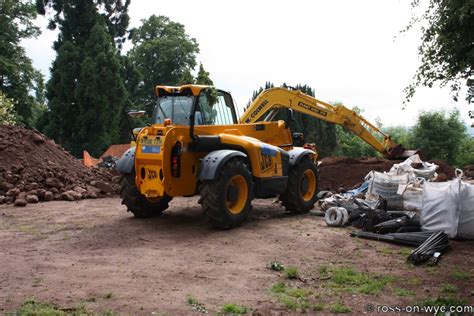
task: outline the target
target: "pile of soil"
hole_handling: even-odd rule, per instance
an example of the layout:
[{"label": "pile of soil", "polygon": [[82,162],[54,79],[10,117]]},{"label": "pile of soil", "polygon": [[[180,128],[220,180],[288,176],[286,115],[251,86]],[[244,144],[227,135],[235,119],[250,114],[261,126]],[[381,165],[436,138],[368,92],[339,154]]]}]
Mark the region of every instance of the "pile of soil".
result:
[{"label": "pile of soil", "polygon": [[23,206],[29,203],[36,203],[40,201],[63,200],[71,201],[86,198],[95,198],[102,197],[115,193],[117,188],[111,179],[115,176],[110,170],[85,167],[82,162],[74,157],[63,148],[37,131],[29,130],[15,126],[0,125],[0,203],[13,203],[17,206]]},{"label": "pile of soil", "polygon": [[[321,160],[321,163],[319,167],[320,190],[325,190],[338,192],[338,191],[351,189],[360,186],[363,182],[366,175],[373,170],[381,172],[388,172],[394,164],[402,162],[401,161],[370,157],[365,157],[358,159],[343,157],[328,157]],[[437,170],[439,180],[445,181],[454,178],[454,169],[445,162],[441,160],[429,160],[429,162],[437,164],[439,167]]]},{"label": "pile of soil", "polygon": [[401,161],[395,161],[371,157],[365,157],[358,159],[343,157],[327,157],[320,160],[319,171],[320,187],[319,185],[319,190],[338,191],[342,189],[348,190],[360,186],[363,182],[366,175],[373,170],[381,172],[389,171],[394,163],[398,163]]},{"label": "pile of soil", "polygon": [[445,161],[441,160],[429,160],[429,162],[433,163],[439,166],[436,172],[440,175],[444,174],[448,180],[453,179],[455,176],[455,169],[447,164]]},{"label": "pile of soil", "polygon": [[474,165],[468,165],[463,168],[463,170],[464,176],[468,179],[474,179]]}]

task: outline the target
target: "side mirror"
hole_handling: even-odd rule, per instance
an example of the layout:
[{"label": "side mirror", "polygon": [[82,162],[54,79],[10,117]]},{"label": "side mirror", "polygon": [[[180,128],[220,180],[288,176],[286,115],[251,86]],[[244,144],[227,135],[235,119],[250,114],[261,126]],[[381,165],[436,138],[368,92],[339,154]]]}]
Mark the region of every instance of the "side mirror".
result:
[{"label": "side mirror", "polygon": [[132,118],[136,118],[143,117],[147,114],[146,113],[144,110],[128,110],[127,113],[128,116]]}]

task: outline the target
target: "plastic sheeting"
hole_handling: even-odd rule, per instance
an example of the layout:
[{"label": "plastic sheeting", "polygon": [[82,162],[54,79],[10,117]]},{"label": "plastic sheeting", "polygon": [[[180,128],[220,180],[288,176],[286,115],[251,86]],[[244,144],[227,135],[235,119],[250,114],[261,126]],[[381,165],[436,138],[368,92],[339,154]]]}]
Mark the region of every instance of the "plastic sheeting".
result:
[{"label": "plastic sheeting", "polygon": [[[437,176],[436,171],[438,169],[438,165],[432,163],[426,162],[421,160],[418,154],[411,156],[401,163],[393,165],[388,174],[395,174],[399,175],[404,174],[411,174],[415,177],[420,177],[430,180]],[[418,168],[414,168],[412,164],[418,164],[421,166]]]}]

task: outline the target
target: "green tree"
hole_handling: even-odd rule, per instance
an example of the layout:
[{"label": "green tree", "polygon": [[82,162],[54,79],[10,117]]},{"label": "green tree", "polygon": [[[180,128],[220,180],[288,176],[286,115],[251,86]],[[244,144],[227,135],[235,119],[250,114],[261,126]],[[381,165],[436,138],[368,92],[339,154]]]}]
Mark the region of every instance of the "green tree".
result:
[{"label": "green tree", "polygon": [[414,18],[409,24],[405,31],[410,29],[419,22],[423,24],[421,28],[422,32],[419,54],[421,58],[421,63],[414,77],[414,82],[405,89],[408,101],[414,94],[416,89],[419,85],[430,87],[436,82],[443,86],[450,84],[455,99],[457,99],[459,91],[466,83],[469,87],[467,98],[470,102],[474,94],[474,80],[473,76],[474,62],[474,6],[472,1],[464,1],[460,0],[454,1],[428,0],[426,1],[412,0],[412,8],[422,7],[426,3],[428,7],[422,15]]},{"label": "green tree", "polygon": [[456,161],[455,165],[459,167],[463,167],[467,165],[474,165],[474,139],[468,136],[463,139],[463,140],[460,145],[459,150],[459,151],[456,157]]},{"label": "green tree", "polygon": [[9,125],[15,125],[17,122],[17,120],[14,109],[14,102],[13,100],[8,98],[0,91],[0,124]]},{"label": "green tree", "polygon": [[204,85],[208,85],[213,86],[214,84],[213,82],[210,78],[210,76],[209,72],[206,71],[201,63],[199,67],[199,70],[196,79],[196,84]]},{"label": "green tree", "polygon": [[390,127],[382,128],[382,131],[391,136],[392,141],[396,143],[396,144],[400,144],[405,148],[413,148],[412,142],[413,140],[413,135],[411,129],[407,128],[403,126],[394,126]]},{"label": "green tree", "polygon": [[[58,50],[62,43],[62,37],[66,40],[70,40],[71,36],[81,40],[82,37],[87,37],[96,21],[96,15],[100,15],[107,25],[109,33],[119,48],[121,47],[125,39],[129,22],[128,7],[130,4],[130,0],[42,0],[36,0],[36,6],[38,14],[45,15],[48,10],[53,10],[54,12],[49,22],[49,28],[53,30],[59,25],[61,30],[61,34],[58,40],[55,44],[55,49]],[[91,16],[91,9],[95,12]]]},{"label": "green tree", "polygon": [[89,38],[85,45],[84,59],[81,65],[80,78],[75,93],[78,111],[74,126],[75,142],[80,144],[93,155],[99,155],[106,149],[107,145],[118,141],[119,135],[119,123],[126,98],[126,92],[121,74],[121,64],[106,28],[102,23],[97,23],[92,30]]},{"label": "green tree", "polygon": [[199,51],[198,44],[195,39],[186,34],[184,25],[171,21],[168,17],[151,15],[148,19],[142,20],[142,24],[139,28],[132,29],[130,37],[134,46],[129,52],[128,55],[131,60],[143,77],[143,83],[138,91],[133,97],[133,102],[144,106],[148,111],[152,110],[154,102],[154,87],[157,85],[176,85],[181,83],[184,77],[188,76],[190,72],[196,65],[196,55]]},{"label": "green tree", "polygon": [[192,74],[191,71],[185,71],[182,76],[179,82],[180,85],[190,84],[194,84],[195,83],[195,79]]},{"label": "green tree", "polygon": [[47,85],[48,112],[42,118],[43,131],[78,157],[84,148],[94,155],[99,155],[107,145],[118,140],[119,130],[119,117],[128,101],[125,89],[138,86],[136,73],[119,55],[114,43],[120,45],[128,20],[127,9],[129,0],[123,6],[121,0],[48,0],[37,2],[39,12],[44,14],[45,8],[51,7],[57,12],[50,24],[51,28],[60,25],[60,33],[54,45],[57,55],[51,69],[51,77]]},{"label": "green tree", "polygon": [[[352,158],[367,157],[373,157],[378,156],[377,151],[359,137],[348,130],[341,126],[336,126],[336,130],[338,142],[337,154],[341,156],[354,157]],[[359,114],[363,113],[363,109],[356,106],[352,110]]]},{"label": "green tree", "polygon": [[32,21],[36,18],[35,6],[28,1],[6,0],[1,0],[0,5],[0,89],[5,96],[15,100],[15,112],[19,121],[24,124],[31,127],[35,124],[34,109],[39,107],[38,103],[42,100],[37,100],[33,94],[33,90],[41,89],[42,79],[40,72],[34,69],[31,59],[27,57],[24,48],[19,45],[22,39],[37,37],[40,33],[39,28],[33,25]]},{"label": "green tree", "polygon": [[438,111],[422,112],[419,116],[416,124],[413,128],[413,147],[423,150],[429,159],[440,159],[444,160],[450,164],[454,164],[460,151],[461,145],[466,137],[466,129],[458,111],[456,110],[449,113],[442,111]]}]

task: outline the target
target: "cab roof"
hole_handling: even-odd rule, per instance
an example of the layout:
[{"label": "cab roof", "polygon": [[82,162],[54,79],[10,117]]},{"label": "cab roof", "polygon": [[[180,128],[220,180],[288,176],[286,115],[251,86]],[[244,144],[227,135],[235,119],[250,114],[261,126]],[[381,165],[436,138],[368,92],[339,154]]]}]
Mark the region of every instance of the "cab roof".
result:
[{"label": "cab roof", "polygon": [[198,96],[203,89],[211,87],[212,86],[207,85],[203,85],[187,84],[188,85],[176,86],[165,86],[157,85],[155,88],[155,94],[157,97],[168,94],[172,93],[185,94],[191,94],[195,96]]}]

